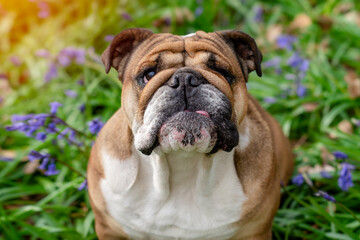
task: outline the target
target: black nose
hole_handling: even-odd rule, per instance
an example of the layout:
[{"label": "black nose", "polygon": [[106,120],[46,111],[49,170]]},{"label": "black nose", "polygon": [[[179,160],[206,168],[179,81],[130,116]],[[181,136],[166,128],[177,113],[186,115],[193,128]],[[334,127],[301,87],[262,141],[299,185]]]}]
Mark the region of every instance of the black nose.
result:
[{"label": "black nose", "polygon": [[191,71],[179,71],[175,73],[174,73],[172,77],[166,82],[166,84],[175,89],[186,88],[184,89],[190,88],[194,88],[206,82],[201,75],[195,72]]}]

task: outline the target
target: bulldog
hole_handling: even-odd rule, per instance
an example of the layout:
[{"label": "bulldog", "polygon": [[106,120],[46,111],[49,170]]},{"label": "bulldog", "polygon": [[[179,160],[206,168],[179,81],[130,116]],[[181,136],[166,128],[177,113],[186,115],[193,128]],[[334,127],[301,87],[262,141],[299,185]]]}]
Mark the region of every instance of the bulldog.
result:
[{"label": "bulldog", "polygon": [[[277,122],[247,92],[246,83],[250,72],[254,70],[260,77],[262,56],[253,38],[241,31],[221,31],[210,33],[200,31],[183,37],[170,34],[153,34],[150,30],[134,28],[125,30],[116,36],[101,56],[107,73],[113,66],[123,84],[120,109],[113,115],[100,132],[92,149],[87,171],[90,202],[95,215],[95,229],[100,239],[271,239],[272,220],[278,208],[280,199],[280,183],[286,183],[293,170],[293,157],[290,145]],[[117,98],[108,100],[120,102]]]}]

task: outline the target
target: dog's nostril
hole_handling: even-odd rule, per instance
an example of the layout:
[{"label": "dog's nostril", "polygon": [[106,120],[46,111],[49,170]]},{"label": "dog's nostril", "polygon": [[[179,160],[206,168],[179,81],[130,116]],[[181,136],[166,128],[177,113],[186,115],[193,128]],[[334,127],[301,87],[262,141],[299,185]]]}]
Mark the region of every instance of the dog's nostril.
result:
[{"label": "dog's nostril", "polygon": [[185,83],[187,83],[191,86],[196,87],[200,85],[201,83],[194,75],[190,74],[191,75],[187,75],[185,79]]},{"label": "dog's nostril", "polygon": [[171,78],[168,83],[169,86],[173,88],[178,88],[179,86],[179,80],[178,76],[174,76],[176,77]]}]

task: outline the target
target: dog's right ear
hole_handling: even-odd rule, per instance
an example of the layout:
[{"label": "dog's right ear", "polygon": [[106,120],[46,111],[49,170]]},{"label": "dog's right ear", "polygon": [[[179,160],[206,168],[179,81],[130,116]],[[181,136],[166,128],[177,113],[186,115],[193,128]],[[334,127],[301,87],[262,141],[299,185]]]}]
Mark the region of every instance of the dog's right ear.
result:
[{"label": "dog's right ear", "polygon": [[106,74],[110,71],[111,67],[115,68],[116,70],[123,69],[126,62],[131,53],[139,44],[154,34],[148,29],[136,28],[131,28],[123,31],[116,35],[109,46],[105,50],[102,55],[102,61],[105,67]]}]

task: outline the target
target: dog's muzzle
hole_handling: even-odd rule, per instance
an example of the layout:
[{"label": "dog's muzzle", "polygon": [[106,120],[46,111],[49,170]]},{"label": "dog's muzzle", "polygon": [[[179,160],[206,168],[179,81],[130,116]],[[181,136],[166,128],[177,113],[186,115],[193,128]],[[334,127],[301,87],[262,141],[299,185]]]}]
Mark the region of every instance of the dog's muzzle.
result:
[{"label": "dog's muzzle", "polygon": [[183,68],[178,70],[154,93],[147,106],[144,114],[143,123],[135,132],[135,145],[138,150],[147,155],[149,155],[155,147],[159,146],[163,152],[167,152],[180,150],[189,151],[194,151],[206,153],[213,153],[221,149],[225,151],[229,151],[238,144],[238,132],[235,124],[231,121],[232,107],[230,102],[226,96],[214,86],[209,83],[201,74],[194,70],[189,68]]}]

